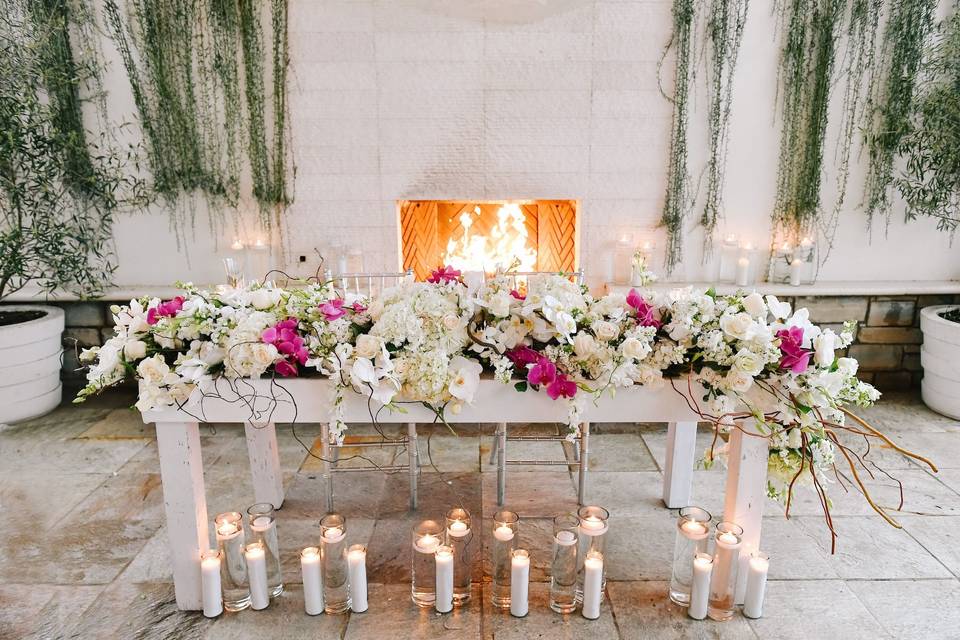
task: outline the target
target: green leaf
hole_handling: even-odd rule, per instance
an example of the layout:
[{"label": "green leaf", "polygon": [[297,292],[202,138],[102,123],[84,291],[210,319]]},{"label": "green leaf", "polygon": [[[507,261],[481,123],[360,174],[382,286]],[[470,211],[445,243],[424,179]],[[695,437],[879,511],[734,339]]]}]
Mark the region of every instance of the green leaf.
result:
[{"label": "green leaf", "polygon": [[528,389],[528,384],[526,381],[522,381],[515,384],[514,387],[517,391],[522,393],[527,391]]}]

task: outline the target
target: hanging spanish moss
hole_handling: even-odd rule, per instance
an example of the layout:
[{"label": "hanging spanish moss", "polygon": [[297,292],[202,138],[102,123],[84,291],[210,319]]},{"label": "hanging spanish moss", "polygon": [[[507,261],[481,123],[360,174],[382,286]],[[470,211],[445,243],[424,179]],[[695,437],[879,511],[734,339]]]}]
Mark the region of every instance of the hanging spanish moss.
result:
[{"label": "hanging spanish moss", "polygon": [[870,224],[877,215],[883,215],[888,221],[891,207],[891,190],[894,180],[894,160],[901,142],[909,130],[909,122],[915,91],[927,41],[934,26],[934,18],[939,0],[901,0],[893,3],[884,32],[882,47],[871,84],[870,109],[865,141],[868,152],[868,166],[865,187],[864,205]]},{"label": "hanging spanish moss", "polygon": [[[157,191],[172,201],[182,194],[200,193],[234,206],[238,201],[243,168],[249,166],[252,195],[264,212],[288,202],[286,187],[286,68],[288,64],[286,2],[275,0],[269,5],[251,0],[128,0],[129,16],[125,21],[116,0],[106,0],[107,20],[126,68],[143,128]],[[272,99],[265,90],[268,69]],[[268,41],[272,50],[265,55],[263,43]]]},{"label": "hanging spanish moss", "polygon": [[704,260],[708,259],[715,230],[721,214],[728,144],[729,124],[732,100],[733,78],[747,14],[748,0],[711,0],[710,15],[707,26],[709,47],[708,54],[710,60],[709,75],[709,137],[707,173],[707,188],[701,223],[705,230],[705,245]]},{"label": "hanging spanish moss", "polygon": [[674,0],[672,12],[673,16],[673,33],[667,48],[676,47],[676,64],[673,96],[667,98],[673,102],[673,114],[666,194],[660,225],[666,228],[667,242],[665,261],[665,270],[669,275],[682,259],[684,219],[691,208],[693,199],[687,162],[687,130],[689,106],[688,102],[690,85],[692,81],[691,52],[693,36],[694,0]]},{"label": "hanging spanish moss", "polygon": [[924,61],[911,114],[909,131],[904,137],[898,150],[906,159],[902,175],[896,179],[896,185],[905,202],[907,220],[923,216],[936,219],[939,229],[954,232],[960,227],[960,11],[946,21]]},{"label": "hanging spanish moss", "polygon": [[845,4],[844,0],[783,0],[779,7],[783,23],[783,46],[780,65],[780,96],[783,123],[781,137],[776,199],[773,217],[775,229],[784,234],[795,236],[811,233],[816,227],[821,211],[821,189],[823,173],[823,157],[832,73]]}]

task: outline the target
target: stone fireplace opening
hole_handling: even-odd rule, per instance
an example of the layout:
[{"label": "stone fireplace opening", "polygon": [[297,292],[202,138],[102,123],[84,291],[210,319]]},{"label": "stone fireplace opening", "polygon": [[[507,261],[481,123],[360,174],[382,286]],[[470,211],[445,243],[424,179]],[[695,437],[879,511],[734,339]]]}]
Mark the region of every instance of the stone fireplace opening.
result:
[{"label": "stone fireplace opening", "polygon": [[464,271],[483,271],[489,274],[499,269],[513,268],[519,271],[574,271],[578,265],[578,202],[574,200],[493,200],[481,201],[427,200],[398,200],[402,264],[403,269],[412,269],[417,280],[425,280],[433,270],[442,265],[450,265]]}]

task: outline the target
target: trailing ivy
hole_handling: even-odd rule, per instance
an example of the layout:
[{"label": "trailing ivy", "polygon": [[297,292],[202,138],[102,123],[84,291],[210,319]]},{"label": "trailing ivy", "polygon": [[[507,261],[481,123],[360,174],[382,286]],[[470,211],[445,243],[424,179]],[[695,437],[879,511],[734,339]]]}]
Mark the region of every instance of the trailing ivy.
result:
[{"label": "trailing ivy", "polygon": [[729,123],[732,100],[733,78],[747,14],[748,0],[711,0],[709,21],[707,25],[709,48],[708,54],[710,61],[709,90],[709,137],[707,173],[707,190],[700,224],[705,228],[705,259],[709,254],[714,233],[721,214],[726,161],[728,148]]},{"label": "trailing ivy", "polygon": [[900,0],[892,3],[884,33],[881,51],[872,79],[868,122],[864,141],[868,152],[868,164],[865,184],[864,207],[870,224],[876,215],[883,215],[888,221],[891,208],[891,188],[894,182],[894,160],[904,138],[908,134],[918,75],[921,69],[926,43],[934,25],[934,18],[939,0]]},{"label": "trailing ivy", "polygon": [[[286,187],[286,69],[288,64],[286,2],[275,0],[268,4],[252,0],[128,0],[130,15],[125,21],[116,0],[105,0],[107,20],[124,62],[142,124],[157,191],[172,201],[183,193],[199,192],[234,205],[237,201],[244,166],[249,166],[253,196],[265,211],[288,202]],[[270,62],[271,99],[266,96],[267,70],[264,61]],[[272,48],[268,56],[263,51],[267,40]],[[269,30],[269,41],[263,36]]]},{"label": "trailing ivy", "polygon": [[917,86],[917,95],[913,103],[909,119],[910,127],[897,150],[905,157],[905,168],[895,183],[906,204],[905,214],[908,219],[926,216],[936,219],[941,230],[955,231],[960,225],[960,13],[955,13],[943,26],[943,32],[930,49],[930,54],[925,59]]},{"label": "trailing ivy", "polygon": [[673,21],[673,34],[666,48],[676,47],[676,64],[673,96],[668,98],[673,104],[671,139],[665,200],[660,225],[666,228],[667,240],[665,270],[669,275],[682,259],[683,240],[682,236],[684,220],[692,205],[690,178],[688,166],[687,133],[690,85],[693,77],[691,62],[694,14],[694,0],[674,0],[672,9]]},{"label": "trailing ivy", "polygon": [[832,72],[834,67],[838,36],[841,29],[845,5],[844,0],[783,0],[779,7],[783,24],[783,45],[780,64],[780,94],[782,125],[776,199],[773,216],[775,230],[794,236],[814,232],[821,211],[821,189],[823,173],[823,160]]}]

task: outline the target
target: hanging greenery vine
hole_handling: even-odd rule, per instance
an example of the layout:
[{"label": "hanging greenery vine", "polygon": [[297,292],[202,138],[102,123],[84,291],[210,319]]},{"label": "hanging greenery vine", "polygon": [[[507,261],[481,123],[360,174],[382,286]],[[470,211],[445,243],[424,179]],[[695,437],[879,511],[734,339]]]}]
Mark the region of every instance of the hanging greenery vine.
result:
[{"label": "hanging greenery vine", "polygon": [[909,119],[926,43],[934,24],[934,16],[939,0],[900,0],[892,5],[884,33],[882,47],[871,83],[870,109],[865,141],[868,152],[868,164],[865,185],[864,206],[869,223],[879,214],[889,220],[891,188],[894,180],[894,160],[903,139],[909,129]]},{"label": "hanging greenery vine", "polygon": [[88,32],[83,4],[58,0],[9,0],[0,19],[0,299],[32,282],[48,293],[62,288],[84,296],[98,294],[109,281],[114,268],[111,240],[112,217],[119,206],[142,202],[142,184],[125,172],[128,155],[113,149],[108,140],[91,139],[84,125],[83,94],[98,89],[100,65],[95,52],[72,40]]},{"label": "hanging greenery vine", "polygon": [[692,205],[690,177],[687,161],[687,137],[689,88],[693,78],[691,59],[694,13],[694,0],[674,0],[672,12],[673,18],[673,34],[666,48],[676,47],[676,67],[674,77],[674,91],[672,97],[665,95],[673,104],[673,113],[666,193],[660,225],[666,228],[667,240],[665,270],[669,275],[681,260],[683,244],[682,233],[684,220]]},{"label": "hanging greenery vine", "polygon": [[[156,190],[171,201],[182,193],[199,192],[236,205],[244,166],[249,166],[252,194],[264,212],[288,202],[286,183],[286,69],[288,64],[286,2],[275,0],[268,5],[252,0],[128,0],[129,18],[125,19],[116,0],[105,0],[107,21],[127,72],[145,135]],[[266,96],[266,62],[270,63],[272,99]],[[270,31],[270,57],[264,55],[265,30]]]},{"label": "hanging greenery vine", "polygon": [[823,160],[832,72],[834,67],[838,35],[841,28],[845,5],[844,0],[784,0],[779,7],[783,24],[783,46],[779,71],[782,126],[776,198],[773,219],[776,231],[794,236],[811,233],[815,228],[821,209],[820,197],[823,173]]},{"label": "hanging greenery vine", "polygon": [[712,240],[721,214],[728,144],[730,114],[732,101],[733,78],[747,14],[748,0],[711,0],[709,20],[707,24],[710,62],[709,89],[709,117],[708,122],[709,136],[706,195],[700,224],[705,228],[705,246],[704,259],[708,259],[712,244]]},{"label": "hanging greenery vine", "polygon": [[909,127],[897,150],[906,158],[904,171],[894,182],[905,202],[907,220],[926,215],[937,220],[939,229],[954,232],[960,225],[960,12],[956,12],[943,26],[943,32],[930,49],[929,55],[925,58],[917,85],[917,95],[909,115]]}]

